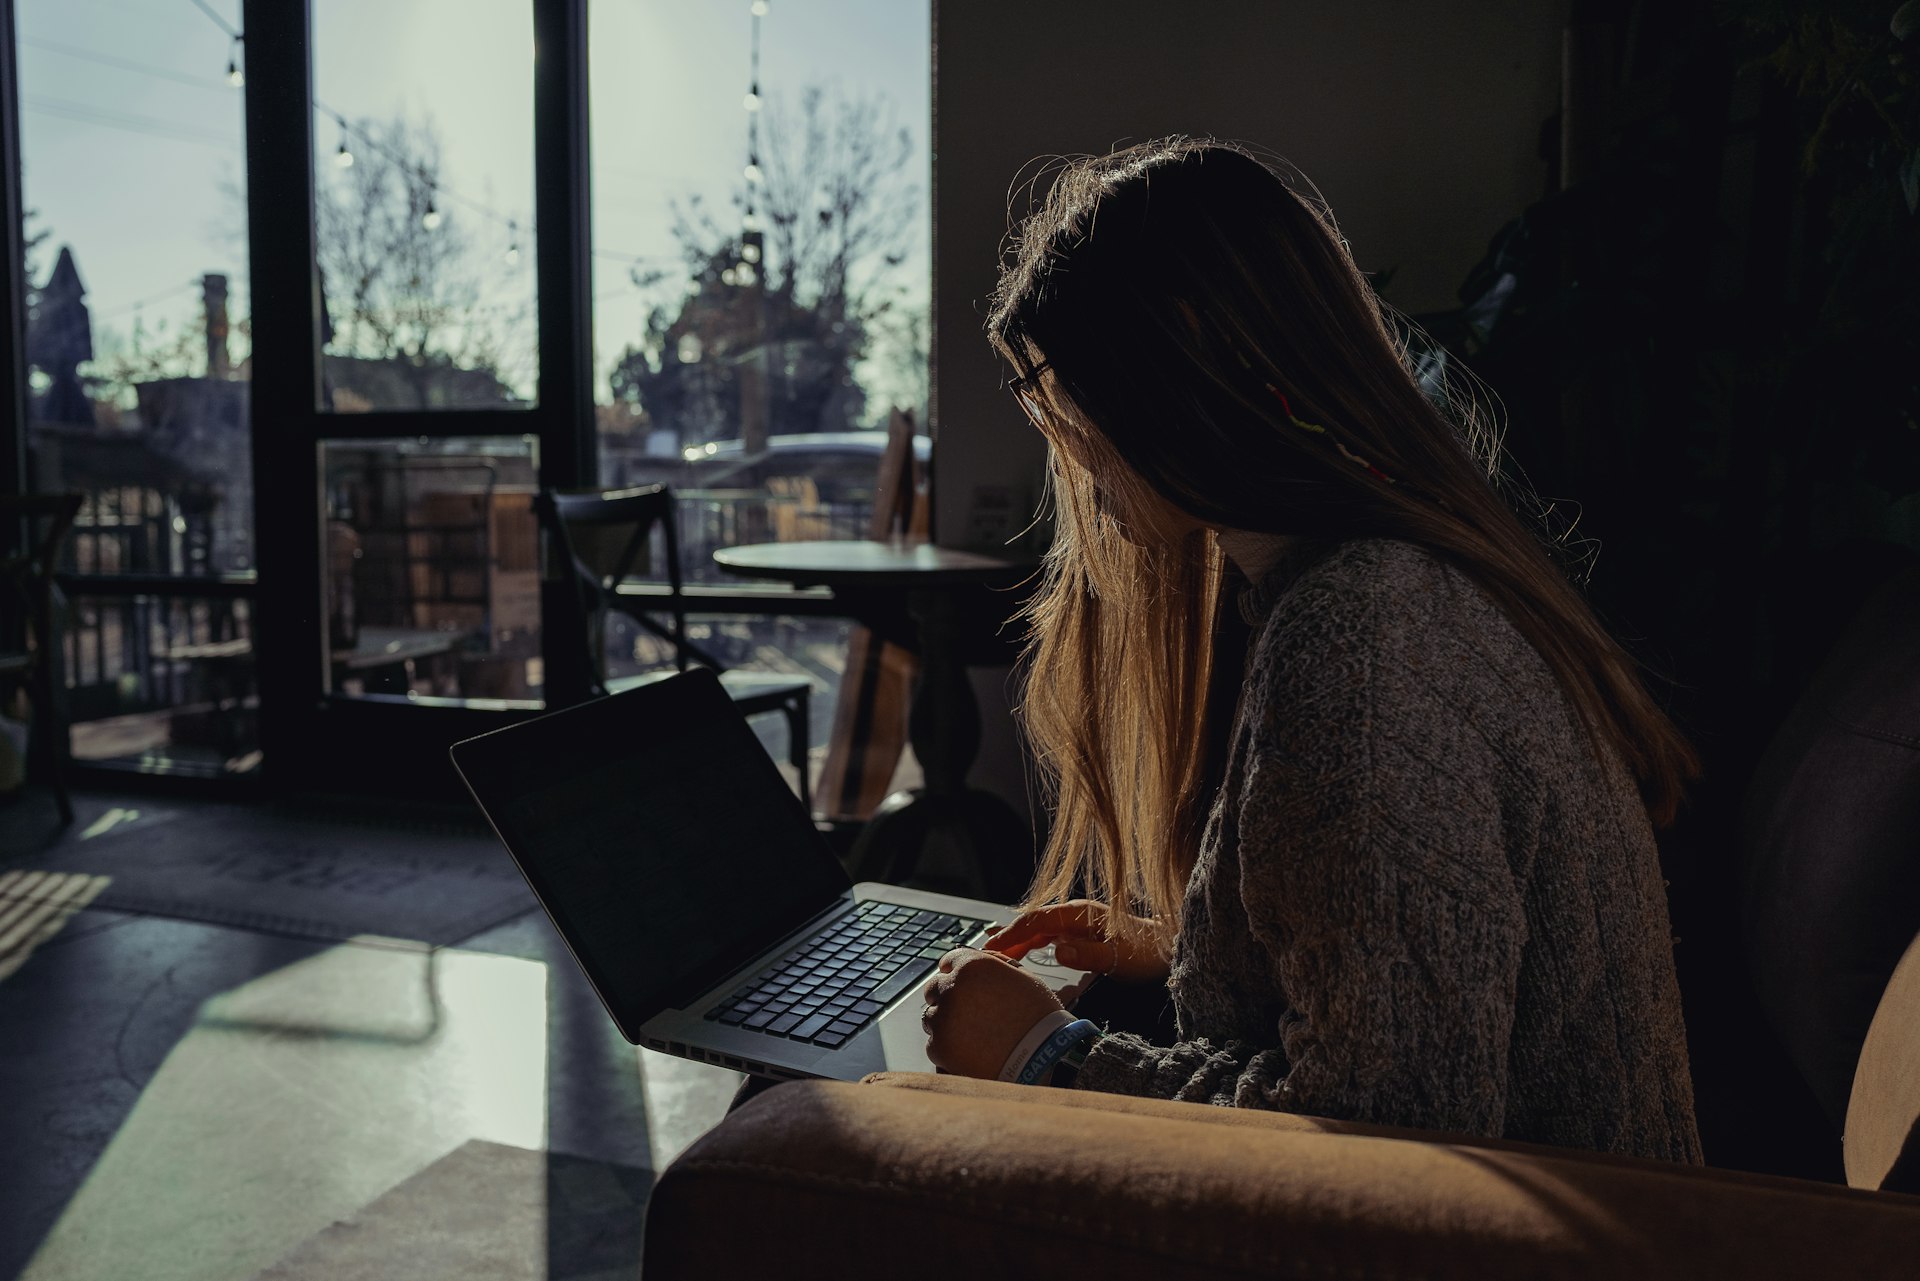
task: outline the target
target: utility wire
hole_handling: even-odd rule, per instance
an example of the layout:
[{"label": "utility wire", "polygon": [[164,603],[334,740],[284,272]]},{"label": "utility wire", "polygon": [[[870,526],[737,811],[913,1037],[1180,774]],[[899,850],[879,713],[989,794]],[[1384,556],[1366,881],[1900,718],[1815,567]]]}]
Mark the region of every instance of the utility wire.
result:
[{"label": "utility wire", "polygon": [[[43,114],[166,139],[237,150],[242,145],[239,137],[111,111],[84,104],[43,97],[29,97],[25,105]],[[97,64],[209,90],[229,93],[232,87],[183,73],[95,52],[60,42],[25,36],[22,43]],[[428,183],[430,197],[438,196],[470,210],[518,235],[522,221],[439,182]],[[407,169],[408,159],[381,143],[364,129],[348,122],[344,114],[314,98],[314,111],[331,117],[343,132]],[[636,254],[594,246],[589,253],[596,258],[636,266],[682,261],[680,254]],[[201,0],[189,0],[232,39],[243,40],[243,36]],[[537,225],[530,220],[525,224],[529,236],[537,233]]]},{"label": "utility wire", "polygon": [[189,126],[152,121],[141,117],[109,111],[83,104],[36,96],[27,96],[23,104],[30,110],[67,119],[158,137],[219,147],[231,151],[239,149],[240,140],[235,136],[210,130],[199,130]]},{"label": "utility wire", "polygon": [[155,303],[166,300],[190,290],[199,290],[202,286],[202,280],[192,280],[139,300],[118,306],[112,309],[92,313],[94,323],[100,323],[133,313]]},{"label": "utility wire", "polygon": [[233,94],[233,88],[223,80],[218,81],[94,52],[77,46],[34,37],[21,37],[20,44],[44,49],[70,57],[179,83],[225,95]]},{"label": "utility wire", "polygon": [[[29,100],[46,113],[170,139],[240,147],[239,139],[185,126],[114,113],[86,105],[42,98]],[[192,75],[95,52],[61,42],[23,36],[21,43],[102,65],[224,94],[233,92],[230,85]],[[522,222],[452,188],[435,182],[431,193],[463,206],[517,233]],[[385,155],[405,168],[408,162],[358,126],[348,122],[343,114],[315,99],[315,112],[331,117],[339,128],[367,147]],[[680,261],[680,254],[642,255],[595,247],[591,252],[595,257],[635,265]],[[530,235],[536,230],[531,220],[525,224]],[[203,5],[199,6],[218,22],[219,18]],[[222,29],[240,38],[223,24]]]},{"label": "utility wire", "polygon": [[202,0],[189,0],[197,7],[226,34],[235,41],[242,41],[244,38],[241,32],[237,30]]},{"label": "utility wire", "polygon": [[[383,155],[404,169],[410,169],[408,158],[384,144],[359,125],[349,122],[342,112],[316,99],[313,104],[315,111],[331,118],[338,128],[360,144]],[[429,183],[431,195],[443,197],[513,231],[526,230],[530,235],[538,229],[532,221],[524,222],[437,182]],[[682,261],[679,254],[640,255],[596,247],[591,251],[593,256],[635,265]]]}]

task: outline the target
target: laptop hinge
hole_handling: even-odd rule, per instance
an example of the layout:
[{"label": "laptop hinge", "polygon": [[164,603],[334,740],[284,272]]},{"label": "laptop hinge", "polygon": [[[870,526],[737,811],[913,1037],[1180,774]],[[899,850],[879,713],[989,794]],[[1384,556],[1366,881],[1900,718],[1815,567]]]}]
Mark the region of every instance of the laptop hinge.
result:
[{"label": "laptop hinge", "polygon": [[688,1009],[729,975],[737,972],[755,957],[785,949],[795,940],[815,931],[821,922],[838,912],[851,909],[853,905],[849,891],[843,891],[841,895],[791,929],[772,946],[759,948],[737,963],[720,972],[694,976],[687,985],[673,994],[668,1003],[673,1009]]}]

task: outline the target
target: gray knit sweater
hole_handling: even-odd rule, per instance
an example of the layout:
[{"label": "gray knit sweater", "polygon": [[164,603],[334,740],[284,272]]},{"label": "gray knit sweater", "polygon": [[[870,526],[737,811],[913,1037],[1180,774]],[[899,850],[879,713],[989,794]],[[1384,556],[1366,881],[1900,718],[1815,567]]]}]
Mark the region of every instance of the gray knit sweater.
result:
[{"label": "gray knit sweater", "polygon": [[1651,826],[1634,782],[1614,752],[1595,757],[1549,665],[1471,577],[1410,542],[1297,543],[1239,599],[1254,635],[1225,773],[1186,892],[1170,982],[1181,1041],[1169,1048],[1120,1032],[1098,1041],[1076,1080],[1077,1087],[1523,1140],[1694,1163],[1702,1161],[1663,885]]}]

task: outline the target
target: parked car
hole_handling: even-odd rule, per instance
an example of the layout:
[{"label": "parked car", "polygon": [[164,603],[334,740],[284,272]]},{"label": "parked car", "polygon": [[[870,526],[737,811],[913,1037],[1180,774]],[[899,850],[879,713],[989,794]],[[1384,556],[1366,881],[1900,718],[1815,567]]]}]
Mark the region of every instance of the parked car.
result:
[{"label": "parked car", "polygon": [[[776,435],[768,439],[766,448],[748,455],[740,439],[686,445],[680,459],[634,459],[628,467],[628,484],[666,483],[681,491],[766,490],[772,480],[802,477],[812,480],[823,504],[870,503],[888,436],[883,430]],[[917,434],[914,439],[915,456],[924,470],[931,457],[932,437]]]}]

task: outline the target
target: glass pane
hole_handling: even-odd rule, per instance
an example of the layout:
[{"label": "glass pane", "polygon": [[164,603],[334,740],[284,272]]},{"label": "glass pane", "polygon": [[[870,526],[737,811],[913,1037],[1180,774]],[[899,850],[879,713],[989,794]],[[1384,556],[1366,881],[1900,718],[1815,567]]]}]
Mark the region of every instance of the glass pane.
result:
[{"label": "glass pane", "polygon": [[823,0],[812,4],[599,4],[590,8],[596,373],[602,481],[612,486],[667,481],[689,489],[752,491],[776,510],[811,514],[744,525],[743,538],[865,537],[861,493],[868,504],[891,410],[907,409],[925,432],[930,302],[930,6],[893,0]]},{"label": "glass pane", "polygon": [[325,565],[329,693],[350,697],[382,695],[539,702],[542,683],[538,535],[532,500],[537,491],[536,437],[323,441],[321,463],[326,496]]},{"label": "glass pane", "polygon": [[63,621],[65,674],[71,718],[70,750],[77,761],[131,765],[158,771],[203,775],[248,773],[260,767],[250,601],[236,597],[78,596]]},{"label": "glass pane", "polygon": [[868,537],[880,454],[878,448],[827,451],[804,441],[799,448],[775,447],[761,461],[728,466],[724,452],[712,466],[689,466],[678,472],[656,474],[653,479],[669,480],[674,487],[685,581],[740,588],[741,577],[721,571],[713,559],[714,550],[744,543],[814,539],[860,539]]},{"label": "glass pane", "polygon": [[524,408],[536,399],[532,117],[533,45],[530,0],[312,0],[314,50],[315,222],[324,300],[321,408],[337,411]]},{"label": "glass pane", "polygon": [[[809,712],[809,787],[815,792],[830,740],[852,624],[842,619],[801,616],[688,613],[687,638],[691,645],[731,670],[804,678],[812,685]],[[603,621],[607,678],[616,685],[624,678],[673,667],[672,646],[617,611],[608,611]],[[793,779],[789,730],[784,716],[776,713],[754,716],[749,723],[791,784]]]},{"label": "glass pane", "polygon": [[101,0],[20,0],[16,6],[20,64],[31,408],[27,439],[30,484],[41,490],[77,490],[89,496],[67,554],[67,568],[203,576],[254,568],[249,431],[249,309],[241,95],[226,70],[238,56],[239,0],[209,0],[207,8],[120,5]]},{"label": "glass pane", "polygon": [[[743,542],[869,537],[888,425],[896,407],[913,414],[923,481],[931,443],[926,434],[931,283],[930,4],[908,0],[677,4],[648,1],[590,6],[595,372],[601,483],[610,487],[665,482],[676,488],[684,573],[690,584],[751,589],[713,564],[714,549]],[[816,776],[830,741],[851,626],[827,619],[737,615],[691,616],[696,642],[726,664],[807,676],[814,681],[810,754]],[[758,717],[756,727],[777,761],[789,759],[780,717]],[[609,637],[608,654],[632,653],[633,637]]]}]

